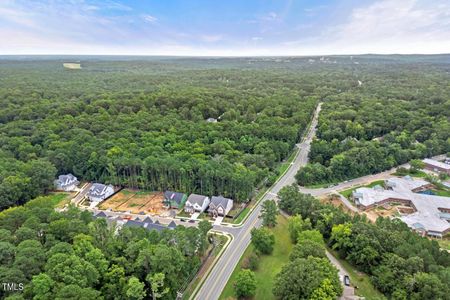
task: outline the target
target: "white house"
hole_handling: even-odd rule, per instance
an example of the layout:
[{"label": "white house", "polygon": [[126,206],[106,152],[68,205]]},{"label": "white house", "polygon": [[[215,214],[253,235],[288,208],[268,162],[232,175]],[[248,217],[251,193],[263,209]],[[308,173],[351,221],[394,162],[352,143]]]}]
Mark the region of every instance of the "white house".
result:
[{"label": "white house", "polygon": [[219,196],[218,197],[214,196],[211,198],[211,202],[209,206],[208,212],[210,215],[215,217],[220,216],[226,216],[232,208],[233,206],[233,200]]},{"label": "white house", "polygon": [[195,194],[191,194],[188,198],[185,204],[184,210],[189,213],[200,212],[200,213],[205,211],[208,206],[210,202],[210,201],[209,197],[201,195]]},{"label": "white house", "polygon": [[94,202],[98,202],[104,200],[110,196],[114,193],[114,189],[112,185],[106,185],[98,183],[94,183],[89,190],[87,194],[87,198],[91,201]]},{"label": "white house", "polygon": [[69,191],[73,191],[79,183],[76,177],[70,173],[66,175],[60,175],[56,181],[55,179],[55,188],[58,190]]}]

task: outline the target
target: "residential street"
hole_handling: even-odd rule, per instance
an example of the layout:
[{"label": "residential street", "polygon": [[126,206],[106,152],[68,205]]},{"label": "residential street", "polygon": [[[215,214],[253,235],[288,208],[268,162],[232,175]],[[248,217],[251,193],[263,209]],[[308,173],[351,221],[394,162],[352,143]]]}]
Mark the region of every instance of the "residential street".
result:
[{"label": "residential street", "polygon": [[227,232],[233,235],[233,240],[229,245],[206,279],[195,298],[201,300],[207,299],[210,300],[218,299],[222,291],[245,250],[248,246],[251,238],[250,233],[252,228],[260,226],[261,222],[259,216],[262,202],[270,199],[274,199],[276,195],[283,187],[294,183],[295,179],[294,177],[300,167],[304,166],[307,163],[310,144],[314,136],[317,123],[317,119],[322,105],[319,103],[307,134],[303,141],[296,145],[299,149],[298,153],[290,167],[284,175],[270,190],[258,204],[249,216],[242,226],[233,228],[222,226],[214,226],[215,230]]}]

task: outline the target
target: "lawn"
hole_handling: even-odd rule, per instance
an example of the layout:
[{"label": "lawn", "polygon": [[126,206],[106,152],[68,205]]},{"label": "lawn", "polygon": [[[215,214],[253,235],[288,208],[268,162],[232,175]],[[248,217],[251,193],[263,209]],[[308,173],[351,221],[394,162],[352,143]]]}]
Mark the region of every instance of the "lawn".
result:
[{"label": "lawn", "polygon": [[70,202],[71,196],[73,194],[66,192],[53,192],[55,193],[50,193],[47,197],[52,206],[60,208],[65,207],[63,206],[67,204]]},{"label": "lawn", "polygon": [[365,187],[369,187],[369,188],[373,187],[377,185],[379,185],[383,186],[384,182],[384,180],[376,180],[378,181],[371,182],[371,183],[367,185],[354,187],[340,192],[340,194],[347,198],[348,200],[352,193],[352,192],[358,188]]},{"label": "lawn", "polygon": [[[282,216],[278,216],[278,225],[274,228],[272,230],[276,237],[276,241],[272,255],[262,255],[259,262],[259,268],[255,272],[257,283],[257,289],[254,299],[274,299],[272,292],[275,277],[281,270],[282,266],[286,264],[289,260],[289,255],[293,246],[290,239],[288,231],[288,222],[286,218]],[[249,256],[254,250],[253,245],[250,245],[246,250],[241,258],[239,263],[234,270],[226,286],[219,299],[233,299],[235,298],[233,285],[238,272],[241,270],[241,262],[244,258]]]},{"label": "lawn", "polygon": [[328,247],[329,252],[336,258],[347,272],[349,274],[350,280],[352,284],[358,287],[355,291],[355,294],[369,300],[372,299],[386,299],[383,294],[376,289],[372,284],[368,275],[364,273],[358,271],[352,267],[350,263],[342,259],[340,259],[336,252]]}]

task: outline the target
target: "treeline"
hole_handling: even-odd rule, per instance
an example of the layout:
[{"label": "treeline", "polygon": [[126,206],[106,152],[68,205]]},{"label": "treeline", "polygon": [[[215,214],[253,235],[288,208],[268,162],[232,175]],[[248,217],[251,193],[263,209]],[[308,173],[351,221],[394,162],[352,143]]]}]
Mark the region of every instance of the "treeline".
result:
[{"label": "treeline", "polygon": [[91,213],[71,207],[65,212],[55,212],[49,197],[42,197],[30,201],[23,206],[14,207],[0,213],[0,281],[7,283],[15,283],[17,290],[22,283],[23,291],[8,291],[2,288],[0,296],[4,299],[141,299],[154,297],[160,299],[175,299],[177,291],[183,287],[200,265],[200,260],[208,246],[207,232],[212,226],[207,222],[202,222],[198,228],[178,226],[175,230],[151,231],[143,228],[125,227],[119,230],[114,224],[108,225],[105,219],[101,218],[93,220]]},{"label": "treeline", "polygon": [[323,204],[311,196],[299,193],[295,186],[290,186],[282,189],[279,194],[280,200],[279,205],[281,209],[303,220],[300,224],[311,223],[311,226],[322,234],[329,246],[338,251],[339,255],[360,270],[370,275],[372,282],[377,289],[392,299],[450,299],[449,293],[450,281],[450,255],[447,251],[441,250],[438,243],[420,236],[413,232],[399,219],[378,218],[376,223],[370,223],[365,216],[356,215],[352,217],[330,204]]},{"label": "treeline", "polygon": [[[30,177],[32,182],[39,182],[34,176],[23,175],[19,168],[12,167],[39,161],[49,161],[58,174],[71,172],[80,179],[153,190],[173,189],[189,193],[193,192],[210,195],[223,195],[242,202],[248,199],[255,187],[267,179],[272,180],[277,176],[277,164],[288,156],[308,123],[319,99],[332,93],[338,84],[345,81],[337,70],[319,82],[320,69],[308,75],[296,70],[264,69],[241,70],[207,65],[195,70],[187,64],[180,67],[183,62],[128,61],[88,61],[80,71],[64,71],[59,61],[44,61],[2,62],[0,92],[0,190],[24,190],[9,176]],[[0,195],[0,208],[30,200],[36,194],[12,192],[5,198]],[[50,186],[45,182],[35,191],[46,191]],[[216,118],[218,123],[208,123],[207,118]],[[47,176],[55,176],[52,169]]]},{"label": "treeline", "polygon": [[440,69],[430,65],[425,65],[420,68],[413,63],[402,66],[396,65],[371,68],[370,73],[367,66],[361,66],[356,77],[362,81],[362,85],[354,87],[345,92],[328,97],[323,105],[319,120],[317,135],[311,146],[310,163],[299,171],[296,178],[300,185],[308,185],[340,181],[386,170],[414,159],[450,152],[450,87],[445,68]]},{"label": "treeline", "polygon": [[57,170],[52,163],[45,159],[35,157],[32,159],[26,161],[22,161],[8,158],[0,149],[0,209],[14,205],[20,205],[29,199],[34,198],[47,192],[52,189]]}]

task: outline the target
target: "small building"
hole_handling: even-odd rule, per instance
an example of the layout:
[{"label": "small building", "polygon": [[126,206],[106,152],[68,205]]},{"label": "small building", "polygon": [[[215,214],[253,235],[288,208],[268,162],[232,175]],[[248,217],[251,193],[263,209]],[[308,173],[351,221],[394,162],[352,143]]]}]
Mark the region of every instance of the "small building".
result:
[{"label": "small building", "polygon": [[206,120],[208,123],[216,123],[219,121],[216,119],[211,117]]},{"label": "small building", "polygon": [[166,191],[165,193],[164,191],[164,198],[163,202],[166,207],[172,208],[179,209],[183,207],[187,199],[187,195],[183,193],[170,191]]},{"label": "small building", "polygon": [[445,162],[441,162],[433,159],[429,159],[427,158],[422,161],[425,163],[425,169],[436,172],[443,173],[450,175],[450,164]]},{"label": "small building", "polygon": [[99,202],[104,200],[113,194],[114,194],[114,189],[112,185],[106,185],[98,183],[94,183],[89,190],[87,194],[87,198],[92,202]]},{"label": "small building", "polygon": [[210,198],[206,196],[195,194],[191,194],[187,199],[184,208],[185,212],[189,213],[200,212],[200,213],[205,211],[208,206],[210,202]]},{"label": "small building", "polygon": [[75,189],[79,183],[79,182],[75,176],[70,173],[66,175],[59,175],[58,179],[56,180],[55,181],[55,188],[58,190],[68,191],[72,191],[75,190]]},{"label": "small building", "polygon": [[209,204],[208,212],[211,216],[215,217],[220,216],[225,216],[229,213],[233,206],[233,200],[219,196],[218,197],[214,196],[211,199],[210,206]]}]

